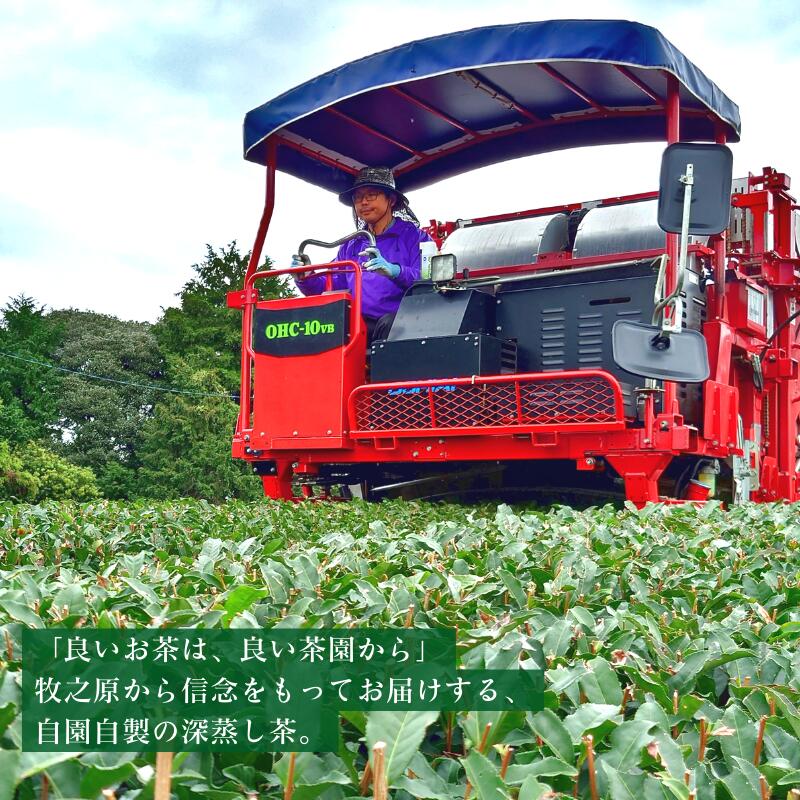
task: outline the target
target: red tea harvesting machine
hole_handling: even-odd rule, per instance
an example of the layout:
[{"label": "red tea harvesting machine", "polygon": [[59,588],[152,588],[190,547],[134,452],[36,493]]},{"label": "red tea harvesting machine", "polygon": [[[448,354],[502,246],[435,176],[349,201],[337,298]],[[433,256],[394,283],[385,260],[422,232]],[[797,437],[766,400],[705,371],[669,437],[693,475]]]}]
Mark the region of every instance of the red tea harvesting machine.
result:
[{"label": "red tea harvesting machine", "polygon": [[[799,325],[800,220],[787,175],[770,167],[733,181],[730,143],[740,140],[739,107],[656,30],[633,22],[563,20],[480,28],[417,41],[356,61],[313,79],[246,114],[244,129],[245,157],[266,167],[266,202],[243,289],[229,294],[228,304],[244,312],[240,406],[232,454],[250,463],[271,498],[502,495],[572,491],[594,498],[622,496],[635,503],[700,501],[714,496],[730,502],[797,500],[800,424]],[[430,224],[423,276],[404,296],[388,336],[368,344],[361,309],[361,271],[354,261],[311,264],[332,289],[316,296],[260,300],[259,278],[305,271],[310,267],[257,271],[274,204],[277,169],[333,192],[345,191],[363,166],[390,166],[403,193],[497,161],[574,147],[665,140],[658,191]],[[352,272],[352,291],[332,291],[334,272]]]}]

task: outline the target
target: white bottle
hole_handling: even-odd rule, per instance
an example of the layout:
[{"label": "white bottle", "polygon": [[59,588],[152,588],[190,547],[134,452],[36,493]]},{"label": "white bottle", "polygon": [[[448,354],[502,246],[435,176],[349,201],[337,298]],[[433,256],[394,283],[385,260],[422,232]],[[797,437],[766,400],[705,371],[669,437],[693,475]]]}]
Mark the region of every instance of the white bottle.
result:
[{"label": "white bottle", "polygon": [[430,280],[431,276],[431,258],[439,253],[438,248],[435,242],[432,241],[420,242],[421,266],[421,280]]}]

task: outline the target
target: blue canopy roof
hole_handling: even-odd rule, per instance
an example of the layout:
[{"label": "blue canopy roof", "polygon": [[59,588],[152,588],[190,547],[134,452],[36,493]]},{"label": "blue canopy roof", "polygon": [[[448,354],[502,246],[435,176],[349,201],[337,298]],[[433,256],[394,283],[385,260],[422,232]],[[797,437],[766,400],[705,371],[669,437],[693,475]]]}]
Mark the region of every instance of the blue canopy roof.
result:
[{"label": "blue canopy roof", "polygon": [[364,165],[393,167],[399,189],[406,191],[482,166],[522,156],[580,146],[666,139],[666,104],[668,73],[678,79],[681,108],[681,140],[713,141],[720,128],[731,142],[739,140],[740,122],[738,107],[655,28],[628,21],[554,20],[478,28],[416,41],[349,63],[306,82],[249,112],[244,121],[244,158],[265,165],[268,139],[277,143],[277,169],[337,193],[351,187],[354,174]]}]

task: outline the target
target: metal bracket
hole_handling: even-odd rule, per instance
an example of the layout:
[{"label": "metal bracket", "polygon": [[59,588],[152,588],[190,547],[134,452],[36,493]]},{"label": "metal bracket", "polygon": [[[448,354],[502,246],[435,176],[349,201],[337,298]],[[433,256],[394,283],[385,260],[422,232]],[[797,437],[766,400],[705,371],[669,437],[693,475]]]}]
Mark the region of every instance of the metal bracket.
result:
[{"label": "metal bracket", "polygon": [[753,370],[753,382],[756,389],[760,392],[764,390],[764,381],[761,357],[759,353],[752,353],[750,356],[750,360]]},{"label": "metal bracket", "polygon": [[752,493],[758,491],[759,487],[761,425],[753,424],[753,440],[746,440],[744,437],[742,416],[738,414],[737,425],[737,439],[739,448],[744,452],[742,456],[732,455],[732,462],[734,485],[734,504],[738,505],[750,501]]},{"label": "metal bracket", "polygon": [[[651,324],[660,326],[663,334],[667,336],[671,333],[679,332],[682,328],[683,302],[681,296],[684,286],[688,249],[689,228],[692,192],[692,188],[694,184],[693,171],[693,164],[687,163],[685,174],[681,176],[680,181],[684,186],[682,223],[680,240],[678,268],[674,290],[667,297],[660,299],[665,290],[666,280],[666,269],[668,257],[664,254],[659,269],[659,273],[656,283],[655,307]],[[672,315],[666,313],[671,306],[672,310]]]}]

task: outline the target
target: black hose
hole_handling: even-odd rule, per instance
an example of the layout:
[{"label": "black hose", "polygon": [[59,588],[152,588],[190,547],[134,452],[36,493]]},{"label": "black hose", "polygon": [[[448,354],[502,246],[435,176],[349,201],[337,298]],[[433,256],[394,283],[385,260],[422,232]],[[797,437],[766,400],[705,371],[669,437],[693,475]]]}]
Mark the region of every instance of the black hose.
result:
[{"label": "black hose", "polygon": [[[777,336],[784,328],[800,315],[800,309],[798,309],[778,326],[767,340],[758,357],[761,358]],[[797,333],[795,337],[797,337]]]}]

